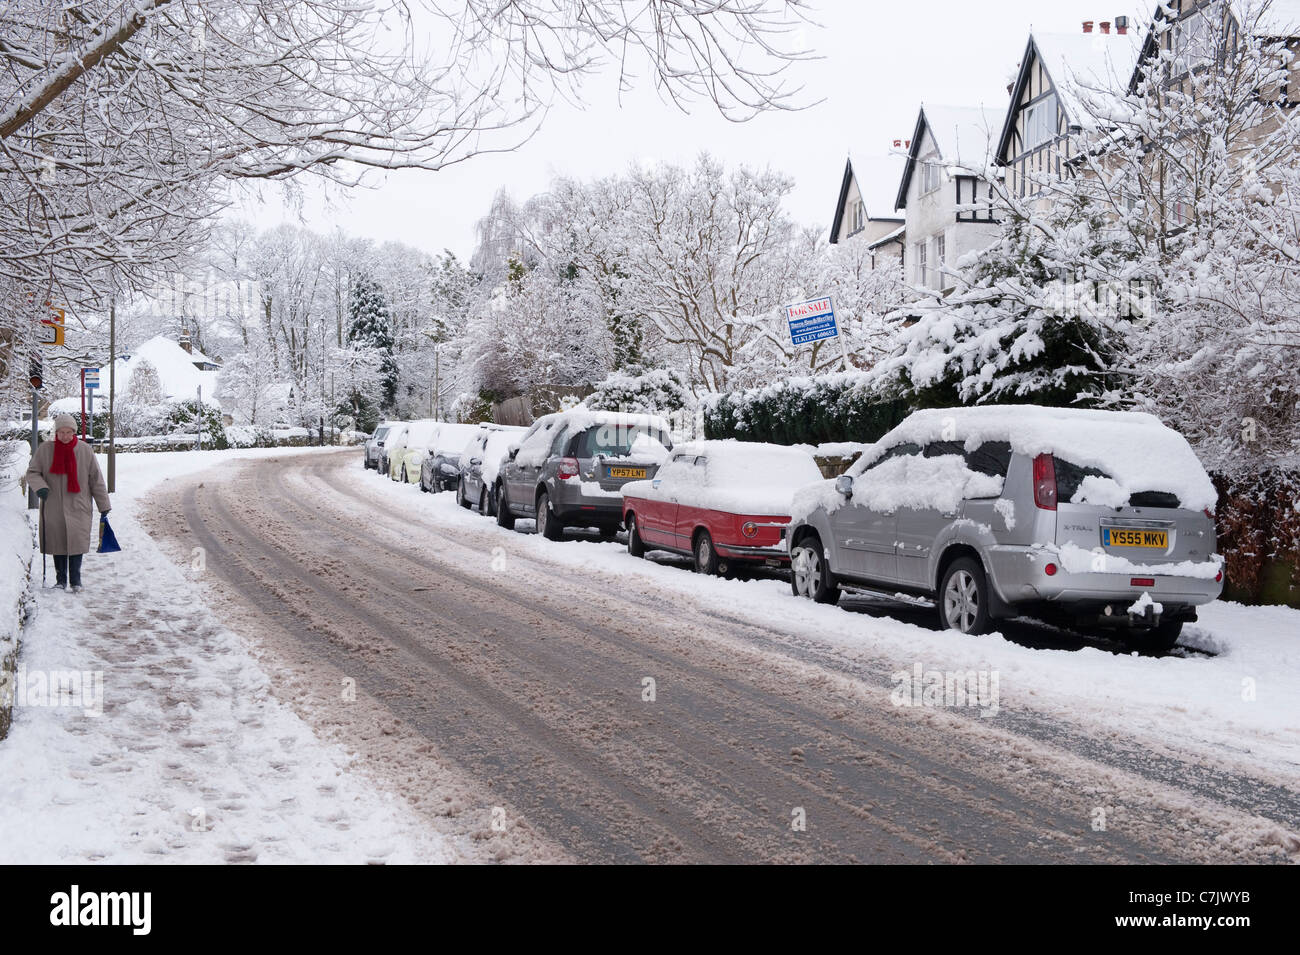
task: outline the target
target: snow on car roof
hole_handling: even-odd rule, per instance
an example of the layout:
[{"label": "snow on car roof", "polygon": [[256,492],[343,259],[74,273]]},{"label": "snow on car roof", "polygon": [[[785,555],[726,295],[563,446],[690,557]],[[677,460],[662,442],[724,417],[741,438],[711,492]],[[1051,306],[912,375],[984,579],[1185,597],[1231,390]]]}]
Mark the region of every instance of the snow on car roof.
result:
[{"label": "snow on car roof", "polygon": [[674,457],[679,453],[706,456],[710,475],[710,483],[716,486],[756,486],[793,489],[821,478],[821,474],[811,455],[803,448],[731,439],[715,439],[688,442],[677,445],[673,448]]},{"label": "snow on car roof", "polygon": [[429,443],[435,452],[450,452],[463,448],[465,444],[476,436],[479,426],[475,424],[444,423],[438,423],[436,433]]},{"label": "snow on car roof", "polygon": [[1183,506],[1192,509],[1213,508],[1218,498],[1213,483],[1185,438],[1147,413],[1042,407],[1029,405],[993,405],[971,408],[934,409],[915,412],[885,436],[853,466],[853,473],[858,474],[890,447],[905,442],[924,444],[935,441],[962,441],[970,451],[985,441],[1007,441],[1015,452],[1029,456],[1050,452],[1076,465],[1101,469],[1127,492],[1160,491],[1176,494]]},{"label": "snow on car roof", "polygon": [[595,411],[582,408],[578,408],[570,411],[558,413],[553,417],[562,417],[572,433],[596,425],[614,424],[626,428],[658,429],[667,432],[671,431],[671,426],[665,418],[657,415],[608,411]]},{"label": "snow on car roof", "polygon": [[[694,441],[678,445],[673,449],[673,460],[686,459],[659,470],[660,485],[680,504],[739,514],[789,515],[796,489],[821,479],[821,474],[811,455],[802,448],[726,439]],[[622,489],[625,496],[645,496],[657,490],[653,481],[631,482]],[[701,454],[707,459],[705,472],[688,462]]]},{"label": "snow on car roof", "polygon": [[408,447],[429,447],[432,443],[437,429],[442,423],[432,419],[420,419],[409,424],[406,437]]}]

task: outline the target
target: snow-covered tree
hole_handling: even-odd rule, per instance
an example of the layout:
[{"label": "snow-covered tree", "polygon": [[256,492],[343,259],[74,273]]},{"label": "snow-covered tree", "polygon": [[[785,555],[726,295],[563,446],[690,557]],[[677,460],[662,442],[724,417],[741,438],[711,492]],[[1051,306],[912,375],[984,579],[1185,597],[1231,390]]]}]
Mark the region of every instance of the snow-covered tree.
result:
[{"label": "snow-covered tree", "polygon": [[358,409],[368,402],[380,409],[391,409],[396,401],[398,367],[393,355],[394,344],[391,314],[382,288],[369,277],[361,277],[353,287],[349,305],[350,320],[348,336],[348,343],[355,347],[374,349],[382,355],[379,377],[375,391],[364,390],[360,385],[352,387],[351,403]]},{"label": "snow-covered tree", "polygon": [[167,414],[160,378],[155,366],[145,358],[136,362],[122,392],[114,397],[115,434],[127,437],[162,433]]},{"label": "snow-covered tree", "polygon": [[918,407],[982,403],[1023,403],[1096,406],[1110,399],[1118,386],[1117,375],[1126,362],[1125,344],[1135,318],[1133,303],[1117,291],[1129,289],[1142,274],[1137,245],[1122,224],[1115,223],[1089,194],[1088,184],[1076,181],[1059,189],[1047,209],[1000,190],[1001,231],[992,246],[957,263],[957,290],[946,296],[934,296],[910,304],[906,311],[920,318],[897,333],[896,353],[876,368],[884,389],[901,393]]},{"label": "snow-covered tree", "polygon": [[201,242],[226,200],[229,181],[285,181],[308,172],[348,187],[373,168],[437,170],[486,150],[508,149],[530,136],[554,95],[576,95],[582,80],[612,68],[620,83],[649,79],[674,102],[704,97],[737,118],[791,103],[781,72],[800,52],[791,48],[804,0],[723,0],[703,6],[686,0],[658,0],[651,11],[614,0],[424,3],[396,0],[344,5],[309,0],[14,0],[5,5],[0,65],[0,234],[5,250],[0,272],[22,291],[0,297],[0,342],[26,346],[27,302],[57,302],[82,310],[151,284]]}]

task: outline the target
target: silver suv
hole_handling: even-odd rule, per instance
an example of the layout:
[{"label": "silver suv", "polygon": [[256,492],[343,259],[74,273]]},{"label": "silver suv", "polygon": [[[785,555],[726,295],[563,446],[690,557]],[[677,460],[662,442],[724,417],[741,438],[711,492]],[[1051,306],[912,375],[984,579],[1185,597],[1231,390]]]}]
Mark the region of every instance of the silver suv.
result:
[{"label": "silver suv", "polygon": [[793,593],[826,603],[838,601],[841,585],[934,599],[943,626],[968,633],[988,632],[996,620],[1029,614],[1085,628],[1113,627],[1142,649],[1167,650],[1177,642],[1183,622],[1196,619],[1195,607],[1216,599],[1222,588],[1222,561],[1215,552],[1214,486],[1185,440],[1150,415],[1013,405],[917,412],[867,450],[844,476],[797,491],[790,539]]},{"label": "silver suv", "polygon": [[668,422],[661,417],[613,412],[570,411],[546,415],[535,422],[502,461],[496,480],[497,524],[513,528],[516,518],[536,517],[538,532],[549,539],[561,540],[565,527],[597,527],[603,537],[612,539],[622,525],[622,486],[631,481],[652,478],[673,447]]}]

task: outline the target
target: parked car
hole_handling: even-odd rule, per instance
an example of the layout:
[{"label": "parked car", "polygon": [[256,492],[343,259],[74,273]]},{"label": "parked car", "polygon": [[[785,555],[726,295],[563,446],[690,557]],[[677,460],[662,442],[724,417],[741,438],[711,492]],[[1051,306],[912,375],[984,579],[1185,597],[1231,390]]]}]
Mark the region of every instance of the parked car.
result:
[{"label": "parked car", "polygon": [[400,422],[384,421],[379,424],[374,433],[365,441],[364,450],[363,466],[368,469],[376,469],[380,467],[382,453],[387,435]]},{"label": "parked car", "polygon": [[462,453],[460,464],[460,476],[457,489],[457,502],[466,509],[476,504],[483,516],[494,516],[496,512],[495,484],[500,464],[512,444],[518,441],[527,428],[494,424],[483,424]]},{"label": "parked car", "polygon": [[1215,599],[1222,590],[1222,560],[1215,552],[1215,487],[1185,439],[1147,414],[1018,406],[920,411],[908,417],[834,482],[822,482],[796,493],[790,540],[793,592],[829,604],[838,599],[841,584],[926,596],[936,600],[941,625],[968,633],[986,633],[998,619],[1028,614],[1086,628],[1107,627],[1142,649],[1164,650],[1174,646],[1184,622],[1196,619],[1196,608]]},{"label": "parked car", "polygon": [[420,480],[421,489],[427,491],[455,490],[459,483],[461,455],[467,443],[477,432],[478,424],[440,423],[421,465]]},{"label": "parked car", "polygon": [[653,477],[673,446],[668,423],[660,417],[609,412],[571,411],[546,415],[531,426],[501,464],[496,483],[497,521],[503,527],[513,527],[517,517],[536,517],[538,533],[557,541],[568,526],[597,527],[604,537],[612,538],[622,524],[622,486],[630,481]]},{"label": "parked car", "polygon": [[398,436],[388,442],[389,476],[392,480],[408,483],[417,483],[420,479],[422,463],[425,456],[434,439],[436,428],[442,423],[434,419],[418,419],[406,424],[405,428],[399,432]]},{"label": "parked car", "polygon": [[404,443],[406,432],[409,426],[409,422],[396,421],[391,423],[383,444],[379,446],[378,457],[378,472],[391,477],[390,468],[390,450],[397,446],[399,442]]},{"label": "parked car", "polygon": [[785,537],[795,491],[822,477],[811,455],[804,450],[776,445],[728,440],[680,443],[652,480],[633,481],[622,487],[628,553],[641,558],[649,550],[659,549],[692,556],[697,573],[726,574],[757,564],[780,567],[790,559]]}]

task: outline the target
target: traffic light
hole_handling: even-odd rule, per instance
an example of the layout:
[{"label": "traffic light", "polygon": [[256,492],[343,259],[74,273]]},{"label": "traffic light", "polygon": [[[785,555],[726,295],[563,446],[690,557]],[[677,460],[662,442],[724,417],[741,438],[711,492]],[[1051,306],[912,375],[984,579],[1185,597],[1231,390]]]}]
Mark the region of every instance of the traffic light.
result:
[{"label": "traffic light", "polygon": [[41,325],[49,327],[53,330],[53,340],[38,342],[43,346],[59,347],[65,345],[65,309],[51,306],[51,317],[41,320]]},{"label": "traffic light", "polygon": [[34,390],[38,390],[42,387],[43,381],[43,371],[41,359],[37,356],[33,356],[30,362],[29,373],[29,379],[31,386]]}]

